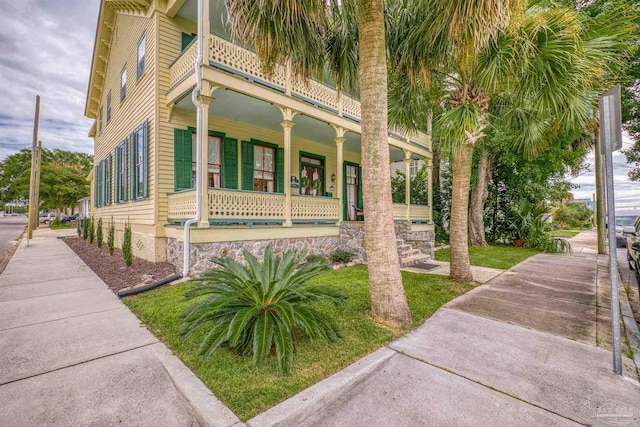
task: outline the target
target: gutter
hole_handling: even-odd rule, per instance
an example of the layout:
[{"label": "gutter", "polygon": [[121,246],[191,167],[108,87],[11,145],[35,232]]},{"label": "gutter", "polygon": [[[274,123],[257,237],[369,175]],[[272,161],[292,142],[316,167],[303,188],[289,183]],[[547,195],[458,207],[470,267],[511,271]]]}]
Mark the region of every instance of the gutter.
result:
[{"label": "gutter", "polygon": [[196,106],[197,114],[197,118],[196,139],[197,143],[196,158],[196,181],[195,185],[196,199],[196,213],[195,217],[186,221],[184,225],[183,264],[182,277],[186,277],[189,273],[190,261],[190,226],[200,221],[202,200],[200,188],[203,165],[202,159],[203,155],[200,141],[203,130],[202,127],[202,103],[198,101],[198,97],[202,89],[202,73],[201,68],[203,63],[204,51],[204,36],[203,20],[204,0],[198,0],[198,7],[197,58],[195,63],[196,85],[192,93],[192,102]]}]

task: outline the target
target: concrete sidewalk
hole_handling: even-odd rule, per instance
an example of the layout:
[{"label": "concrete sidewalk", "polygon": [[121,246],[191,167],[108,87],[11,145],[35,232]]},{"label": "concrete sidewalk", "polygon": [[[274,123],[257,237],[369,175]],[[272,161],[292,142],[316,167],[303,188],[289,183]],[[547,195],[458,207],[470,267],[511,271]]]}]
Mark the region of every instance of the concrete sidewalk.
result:
[{"label": "concrete sidewalk", "polygon": [[119,425],[164,426],[231,425],[239,421],[171,352],[140,324],[138,320],[58,236],[66,232],[42,229],[35,232],[28,247],[24,238],[0,278],[0,426],[79,425]]},{"label": "concrete sidewalk", "polygon": [[598,319],[608,316],[606,287],[598,281],[606,276],[606,265],[595,255],[595,233],[583,233],[572,240],[573,256],[540,254],[531,258],[439,310],[418,329],[353,365],[249,421],[250,426],[284,425],[309,426],[484,425],[500,426],[561,425],[640,425],[640,388],[632,360],[624,358],[625,377],[613,375],[611,352],[599,346],[604,339]]}]

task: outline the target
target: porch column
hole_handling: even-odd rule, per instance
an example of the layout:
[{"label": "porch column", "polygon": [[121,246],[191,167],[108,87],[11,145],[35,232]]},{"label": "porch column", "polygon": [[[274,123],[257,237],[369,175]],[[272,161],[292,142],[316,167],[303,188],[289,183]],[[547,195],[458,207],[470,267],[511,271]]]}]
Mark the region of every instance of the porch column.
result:
[{"label": "porch column", "polygon": [[411,156],[412,152],[408,150],[404,150],[405,157],[404,161],[405,165],[405,192],[406,214],[406,220],[410,222],[411,220],[410,210],[411,200],[411,181],[410,170]]},{"label": "porch column", "polygon": [[343,192],[344,186],[343,165],[344,161],[343,156],[343,145],[345,140],[344,135],[346,133],[345,129],[338,127],[333,127],[336,131],[337,136],[334,140],[336,144],[337,152],[337,172],[336,189],[337,197],[339,201],[338,223],[344,222],[344,212],[343,199],[344,195]]},{"label": "porch column", "polygon": [[432,158],[426,158],[425,160],[427,165],[427,169],[428,175],[427,180],[428,180],[427,184],[428,198],[428,207],[429,219],[430,223],[432,221],[433,211],[433,205],[432,198],[433,194],[432,171],[433,171]]},{"label": "porch column", "polygon": [[[209,216],[208,183],[208,140],[209,118],[208,110],[213,98],[205,95],[198,95],[198,101],[201,106],[201,122],[203,131],[198,136],[198,143],[201,147],[202,159],[200,170],[200,176],[195,176],[199,181],[199,189],[202,201],[200,209],[200,221],[197,225],[198,228],[209,228]],[[211,93],[210,86],[203,83],[203,93]]]},{"label": "porch column", "polygon": [[292,217],[291,206],[292,202],[290,181],[291,177],[291,134],[292,128],[295,124],[292,119],[297,113],[289,108],[280,107],[283,117],[283,121],[279,123],[282,126],[284,134],[284,183],[285,205],[285,219],[283,225],[285,227],[292,227]]}]

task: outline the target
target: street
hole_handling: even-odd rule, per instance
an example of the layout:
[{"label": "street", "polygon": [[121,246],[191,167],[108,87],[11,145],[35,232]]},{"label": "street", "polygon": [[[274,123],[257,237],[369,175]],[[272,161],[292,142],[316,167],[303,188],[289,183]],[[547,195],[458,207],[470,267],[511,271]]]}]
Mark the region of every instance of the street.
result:
[{"label": "street", "polygon": [[0,218],[0,266],[3,266],[6,256],[16,243],[16,239],[20,237],[24,230],[27,223],[27,216],[16,216],[14,217],[6,217]]}]

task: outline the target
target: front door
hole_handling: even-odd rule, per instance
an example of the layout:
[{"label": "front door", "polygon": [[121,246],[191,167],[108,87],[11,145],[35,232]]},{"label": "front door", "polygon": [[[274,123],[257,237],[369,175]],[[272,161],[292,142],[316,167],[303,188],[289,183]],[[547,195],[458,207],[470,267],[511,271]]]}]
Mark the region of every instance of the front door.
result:
[{"label": "front door", "polygon": [[354,221],[362,219],[362,216],[357,216],[358,210],[362,209],[361,171],[360,165],[345,162],[344,169],[344,177],[345,187],[344,191],[345,219],[348,221]]}]

